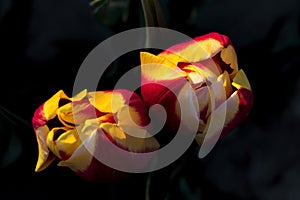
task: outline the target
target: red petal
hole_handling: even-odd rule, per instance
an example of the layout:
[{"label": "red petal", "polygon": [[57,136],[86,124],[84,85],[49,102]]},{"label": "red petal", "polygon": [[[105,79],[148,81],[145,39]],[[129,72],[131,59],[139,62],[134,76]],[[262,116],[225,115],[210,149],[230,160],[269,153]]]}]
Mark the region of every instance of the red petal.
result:
[{"label": "red petal", "polygon": [[43,111],[44,105],[43,103],[42,105],[40,105],[36,111],[35,110],[32,120],[32,124],[35,131],[38,127],[40,127],[46,125],[47,120],[45,116]]}]

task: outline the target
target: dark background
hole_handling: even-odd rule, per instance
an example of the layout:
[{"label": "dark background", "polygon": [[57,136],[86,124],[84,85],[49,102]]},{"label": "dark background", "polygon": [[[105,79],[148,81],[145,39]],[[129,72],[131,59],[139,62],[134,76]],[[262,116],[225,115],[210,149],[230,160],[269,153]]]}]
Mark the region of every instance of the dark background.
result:
[{"label": "dark background", "polygon": [[[37,156],[37,145],[31,123],[32,114],[36,108],[61,88],[70,96],[76,74],[83,60],[93,48],[105,39],[119,32],[144,25],[139,1],[110,1],[109,6],[101,9],[97,15],[93,13],[95,7],[89,5],[89,0],[68,1],[64,0],[34,0],[28,1],[0,0],[0,60],[1,72],[0,85],[1,89],[0,108],[0,182],[0,199],[10,199],[17,197],[36,199],[51,199],[63,197],[73,198],[81,196],[86,198],[105,199],[145,199],[146,194],[150,194],[150,199],[203,199],[258,200],[279,199],[289,200],[300,199],[300,78],[299,74],[300,60],[300,4],[298,0],[254,0],[250,1],[222,0],[179,1],[175,0],[161,1],[168,27],[192,37],[215,31],[229,36],[236,49],[239,65],[247,75],[254,93],[254,105],[248,119],[242,123],[228,136],[220,140],[208,156],[201,160],[194,158],[180,160],[165,168],[152,174],[151,184],[146,190],[148,174],[133,174],[126,180],[109,183],[89,183],[76,176],[71,170],[53,165],[38,174],[34,172]],[[124,58],[120,62],[124,68],[117,69],[116,75],[133,64]],[[111,75],[108,74],[103,86],[109,88]]]}]

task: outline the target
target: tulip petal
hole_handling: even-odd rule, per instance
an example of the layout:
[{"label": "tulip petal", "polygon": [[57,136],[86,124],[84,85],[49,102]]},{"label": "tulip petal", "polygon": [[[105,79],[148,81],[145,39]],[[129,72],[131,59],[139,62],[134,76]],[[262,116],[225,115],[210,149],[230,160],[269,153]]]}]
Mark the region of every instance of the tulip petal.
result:
[{"label": "tulip petal", "polygon": [[207,82],[212,82],[216,81],[217,77],[217,74],[216,74],[208,68],[200,63],[194,63],[190,65],[186,65],[186,66],[182,68],[182,70],[187,72],[188,74],[193,72],[199,75],[203,80],[203,83],[205,80],[205,84]]},{"label": "tulip petal", "polygon": [[[148,116],[148,112],[145,104],[139,96],[135,93],[130,91],[119,89],[119,90],[99,92],[89,93],[89,102],[103,113],[101,114],[107,113],[111,113],[115,114],[120,112],[124,107],[130,106],[130,116],[124,116],[123,114],[121,118],[120,114],[117,114],[117,119],[113,119],[121,122],[127,120],[126,117],[131,117],[136,124],[143,126],[148,124],[150,120]],[[101,117],[101,121],[105,122],[105,120],[111,121],[112,119],[110,116],[109,119],[104,119],[106,117],[102,118]]]},{"label": "tulip petal", "polygon": [[231,98],[228,99],[227,107],[228,111],[226,117],[226,119],[223,131],[221,136],[223,136],[227,134],[235,127],[247,118],[253,105],[253,96],[252,91],[244,88],[241,88],[233,93],[231,97]]},{"label": "tulip petal", "polygon": [[[154,138],[142,139],[144,138],[135,138],[128,135],[123,132],[116,124],[106,123],[101,123],[101,129],[99,129],[99,119],[91,119],[86,121],[81,131],[83,133],[87,136],[84,139],[82,144],[78,146],[78,147],[68,159],[59,162],[57,166],[63,166],[68,167],[77,173],[81,177],[87,180],[91,181],[95,181],[99,182],[112,179],[120,176],[124,176],[123,172],[113,169],[103,164],[98,159],[103,156],[106,157],[105,160],[109,160],[112,158],[108,158],[114,153],[110,151],[108,143],[114,143],[121,148],[126,149],[130,149],[136,152],[147,152],[155,150],[159,148],[159,144],[157,142]],[[138,164],[143,166],[143,165],[147,164],[147,160],[138,160]],[[119,159],[121,164],[130,161],[124,160],[121,156]],[[136,162],[131,164],[137,164]]]},{"label": "tulip petal", "polygon": [[119,128],[117,124],[107,123],[102,123],[100,126],[101,128],[112,140],[114,142],[120,147],[128,151],[138,153],[148,152],[156,150],[159,148],[159,144],[156,140],[156,139],[152,137],[146,138],[149,133],[145,130],[140,129],[139,133],[141,137],[134,137],[130,135],[125,133],[122,129]]},{"label": "tulip petal", "polygon": [[239,70],[233,79],[232,85],[236,88],[239,89],[242,87],[246,89],[251,90],[251,87],[246,75],[242,69],[240,70]]},{"label": "tulip petal", "polygon": [[84,90],[72,98],[70,98],[62,91],[64,90],[60,90],[44,103],[36,110],[32,119],[33,128],[35,129],[46,124],[47,122],[48,121],[56,117],[57,111],[59,107],[71,101],[75,100],[79,100],[86,96],[86,90]]},{"label": "tulip petal", "polygon": [[[178,67],[166,59],[153,55],[149,53],[141,52],[141,76],[142,74],[141,83],[141,90],[143,99],[146,103],[148,107],[149,107],[155,104],[163,104],[162,100],[168,95],[168,99],[173,99],[174,95],[174,92],[179,92],[180,90],[187,81],[186,78],[186,73],[178,68]],[[168,104],[163,106],[172,106],[174,111],[175,107],[175,100],[173,105]]]},{"label": "tulip petal", "polygon": [[76,149],[81,143],[81,141],[78,135],[76,128],[74,129],[68,130],[65,128],[54,128],[48,133],[47,140],[47,144],[52,153],[56,155],[59,159],[64,160],[68,159]]},{"label": "tulip petal", "polygon": [[183,72],[174,64],[167,59],[145,52],[140,52],[141,65],[142,79],[144,79],[150,82],[164,80],[173,80],[178,78],[185,77],[185,73]]},{"label": "tulip petal", "polygon": [[[94,134],[89,135],[86,139],[73,153],[67,160],[63,160],[58,163],[58,166],[61,166],[68,167],[74,171],[85,171],[88,166],[90,165],[93,158],[93,157],[89,150],[94,148],[95,148],[94,138],[96,135],[97,129],[95,129],[93,133]],[[86,146],[90,147],[88,151],[85,146]]]},{"label": "tulip petal", "polygon": [[48,132],[49,132],[49,128],[45,125],[45,126],[38,127],[35,131],[38,145],[38,159],[35,170],[36,172],[41,171],[46,168],[54,161],[55,157],[49,150],[47,144],[46,140]]},{"label": "tulip petal", "polygon": [[46,120],[49,120],[55,117],[56,115],[57,109],[59,108],[59,104],[60,100],[70,100],[70,98],[61,90],[60,90],[48,100],[44,103],[43,109]]},{"label": "tulip petal", "polygon": [[209,91],[208,86],[207,86],[196,89],[195,91],[197,98],[198,101],[197,102],[199,107],[200,117],[202,120],[206,121],[206,116],[208,116],[209,105],[210,99],[210,95]]},{"label": "tulip petal", "polygon": [[232,45],[228,45],[226,48],[222,49],[220,56],[222,60],[225,64],[229,65],[229,67],[234,71],[230,72],[230,77],[233,78],[237,72],[238,71],[238,67],[237,56],[235,51]]},{"label": "tulip petal", "polygon": [[[80,135],[79,134],[80,143],[76,149],[73,153],[69,158],[61,162],[57,165],[61,166],[65,166],[70,168],[74,170],[75,171],[79,170],[81,171],[85,170],[88,165],[89,165],[91,161],[93,156],[88,152],[93,152],[95,148],[95,143],[96,139],[94,138],[99,134],[97,134],[99,127],[99,120],[97,119],[90,119],[85,121],[85,123],[79,126],[77,131]],[[90,147],[87,151],[86,146]]]},{"label": "tulip petal", "polygon": [[[110,146],[106,143],[111,143],[106,135],[102,131],[101,129],[98,129],[99,124],[98,124],[97,120],[88,120],[85,127],[86,130],[83,132],[89,132],[83,142],[74,152],[69,159],[58,162],[58,166],[67,167],[74,171],[77,175],[86,180],[93,182],[105,182],[110,181],[121,178],[127,175],[126,173],[119,171],[108,166],[104,164],[100,161],[98,156],[106,156],[110,157],[112,155],[107,146]],[[122,156],[119,159],[121,163],[126,161],[122,160]]]},{"label": "tulip petal", "polygon": [[172,46],[159,54],[160,57],[162,57],[166,58],[176,64],[180,62],[185,62],[189,63],[193,62],[197,62],[211,58],[217,54],[219,52],[225,47],[226,47],[231,43],[228,37],[224,35],[214,32],[212,32],[195,38],[191,41],[184,42],[176,45]]},{"label": "tulip petal", "polygon": [[124,110],[124,108],[128,108],[129,112],[126,112],[130,114],[131,115],[127,116],[132,118],[134,123],[140,126],[145,126],[149,124],[150,123],[150,119],[148,114],[148,110],[146,105],[144,101],[142,100],[140,96],[133,92],[129,98],[129,95],[123,97],[126,98],[128,106],[126,106],[119,110],[117,116],[119,125],[123,122],[127,122],[127,120],[125,120],[126,115],[121,115],[121,114]]},{"label": "tulip petal", "polygon": [[233,87],[232,89],[231,81],[229,75],[227,71],[224,71],[224,73],[220,75],[220,78],[223,79],[223,84],[226,94],[227,99],[233,92]]},{"label": "tulip petal", "polygon": [[[199,94],[199,90],[200,90],[202,93],[204,88],[200,88],[197,93],[197,91],[194,91],[191,87],[186,84],[179,93],[177,97],[179,100],[176,105],[176,113],[180,113],[180,123],[183,123],[186,127],[187,128],[193,132],[195,127],[190,127],[192,124],[197,123],[198,125],[198,131],[203,131],[205,125],[204,121],[200,118],[200,112],[199,108],[200,103],[198,101],[199,96],[196,95]],[[201,104],[202,102],[202,97],[200,97],[201,99]]]},{"label": "tulip petal", "polygon": [[103,113],[116,113],[119,109],[125,105],[125,101],[122,94],[120,92],[114,91],[99,91],[95,92],[90,92],[88,96],[89,96],[89,102],[98,110]]},{"label": "tulip petal", "polygon": [[[237,126],[244,120],[247,118],[253,105],[253,96],[252,91],[243,87],[239,87],[241,88],[232,93],[230,97],[221,105],[214,111],[212,111],[217,113],[223,111],[221,110],[226,110],[225,120],[223,129],[216,130],[216,132],[221,131],[221,137],[225,136],[227,134],[231,131]],[[196,136],[196,139],[199,145],[202,144],[204,138],[207,130],[204,130],[204,134],[200,134]],[[208,123],[209,124],[211,119],[209,116]],[[245,73],[239,71],[240,72],[241,76]],[[244,84],[248,87],[250,85]]]},{"label": "tulip petal", "polygon": [[[224,124],[226,124],[226,119],[230,118],[230,114],[235,111],[233,106],[228,108],[227,105],[228,100],[226,96],[231,94],[233,90],[228,84],[230,83],[230,79],[228,74],[226,71],[218,77],[216,82],[211,85],[207,87],[209,92],[208,108],[207,111],[206,116],[203,121],[206,122],[206,126],[204,130],[198,133],[195,138],[199,145],[201,145],[206,137],[206,141],[210,141],[219,137],[223,128]],[[197,101],[202,102],[202,96],[199,96]],[[208,127],[209,129],[209,133],[207,136]],[[205,142],[208,143],[210,142]]]},{"label": "tulip petal", "polygon": [[[146,124],[147,126],[150,121],[146,108],[146,107],[142,110],[136,110],[136,108],[129,106],[124,106],[118,111],[117,115],[118,123],[117,123],[120,128],[124,131],[136,134],[138,135],[139,133],[144,136],[144,132],[146,131],[145,126]],[[141,114],[142,112],[142,116]]]},{"label": "tulip petal", "polygon": [[61,101],[66,102],[70,101],[70,98],[66,96],[64,92],[61,90],[55,94],[48,100],[40,106],[39,107],[34,113],[34,115],[32,119],[32,122],[34,130],[41,126],[45,125],[49,120],[55,118],[57,110]]},{"label": "tulip petal", "polygon": [[[226,92],[224,86],[226,75],[224,76],[222,73],[217,79],[217,80],[207,87],[209,92],[209,101],[207,113],[207,117],[222,104],[225,102],[226,98]],[[201,99],[198,100],[201,101]]]},{"label": "tulip petal", "polygon": [[74,101],[70,103],[66,104],[58,109],[57,112],[58,117],[62,124],[63,124],[67,127],[72,128],[76,125],[83,123],[86,119],[96,118],[102,115],[94,106],[90,104],[89,100],[81,100],[79,101]]},{"label": "tulip petal", "polygon": [[46,125],[47,121],[47,120],[44,114],[44,104],[41,105],[35,110],[32,120],[33,129],[36,130],[36,129],[45,125]]}]

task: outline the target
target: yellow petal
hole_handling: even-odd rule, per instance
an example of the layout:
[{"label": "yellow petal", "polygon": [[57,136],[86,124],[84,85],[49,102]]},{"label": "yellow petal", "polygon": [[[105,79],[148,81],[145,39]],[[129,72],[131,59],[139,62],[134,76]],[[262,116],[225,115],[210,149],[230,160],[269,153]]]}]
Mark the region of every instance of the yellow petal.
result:
[{"label": "yellow petal", "polygon": [[[52,153],[56,155],[59,158],[63,160],[68,159],[81,143],[81,141],[77,133],[76,129],[68,130],[65,128],[53,128],[49,133],[47,139],[47,144]],[[57,137],[56,134],[61,134]]]},{"label": "yellow petal", "polygon": [[[94,128],[90,135],[87,136],[84,141],[73,153],[67,160],[63,160],[58,163],[58,166],[68,167],[74,171],[76,172],[79,171],[85,171],[91,163],[93,158],[92,152],[94,151],[96,147],[96,143],[98,135],[97,133],[97,129],[95,126]],[[88,148],[85,147],[88,146]]]},{"label": "yellow petal", "polygon": [[[156,150],[159,148],[159,144],[156,140],[156,139],[152,137],[148,138],[142,138],[134,137],[130,135],[123,132],[117,125],[118,124],[106,123],[102,123],[100,126],[113,140],[114,141],[121,147],[131,152],[140,153]],[[140,132],[140,137],[146,137],[148,133],[145,130],[144,133]]]},{"label": "yellow petal", "polygon": [[141,69],[143,78],[149,81],[168,80],[173,80],[177,78],[184,77],[185,77],[185,73],[178,68],[175,64],[171,62],[167,59],[145,52],[141,52],[140,54],[141,64]]},{"label": "yellow petal", "polygon": [[226,48],[222,49],[221,54],[221,58],[226,64],[230,64],[230,68],[234,69],[233,70],[230,74],[230,76],[232,79],[237,72],[238,70],[237,56],[235,51],[232,45],[228,45]]},{"label": "yellow petal", "polygon": [[60,90],[48,100],[45,102],[43,110],[44,110],[44,114],[47,121],[48,120],[54,118],[56,115],[57,110],[59,106],[59,102],[61,99],[65,99],[70,100],[70,98],[61,90]]},{"label": "yellow petal", "polygon": [[114,91],[99,91],[95,92],[90,92],[88,96],[89,96],[89,100],[92,105],[101,112],[104,113],[115,113],[125,104],[125,100],[122,95],[121,93]]},{"label": "yellow petal", "polygon": [[216,81],[217,77],[217,74],[216,74],[208,68],[200,63],[195,63],[188,65],[182,68],[184,72],[185,71],[190,71],[192,72],[187,72],[188,74],[191,73],[195,72],[196,73],[201,77],[203,78],[205,82],[212,82]]},{"label": "yellow petal", "polygon": [[225,89],[227,99],[233,92],[233,89],[231,83],[231,81],[229,75],[227,71],[224,71],[224,73],[220,75],[220,79],[224,80],[223,81],[223,85]]},{"label": "yellow petal", "polygon": [[242,87],[247,89],[250,90],[251,90],[251,87],[246,75],[242,69],[240,70],[239,70],[233,79],[232,85],[236,88],[239,89]]},{"label": "yellow petal", "polygon": [[124,106],[118,111],[117,116],[118,122],[118,126],[124,130],[132,131],[137,132],[140,130],[145,131],[142,125],[143,124],[143,117],[147,117],[147,119],[149,119],[148,116],[141,116],[141,115],[136,109],[136,108],[129,106]]},{"label": "yellow petal", "polygon": [[55,158],[51,153],[48,148],[46,140],[49,130],[47,126],[46,125],[44,126],[39,127],[35,130],[38,146],[38,159],[35,170],[37,172],[41,171],[48,167],[52,162]]},{"label": "yellow petal", "polygon": [[179,44],[174,46],[159,54],[160,57],[166,58],[177,65],[177,63],[182,62],[198,62],[212,57],[217,53],[218,53],[223,46],[221,44],[218,40],[211,38],[209,38],[205,40],[195,41],[195,40]]},{"label": "yellow petal", "polygon": [[92,106],[88,100],[83,100],[79,101],[76,101],[66,104],[58,109],[57,112],[58,117],[61,122],[67,127],[72,128],[76,125],[83,123],[85,120],[93,118],[97,118],[98,113],[94,106]]},{"label": "yellow petal", "polygon": [[73,97],[74,98],[70,98],[62,91],[64,90],[60,90],[48,100],[45,103],[43,108],[45,117],[47,121],[48,120],[53,118],[56,116],[57,110],[59,107],[59,101],[63,99],[72,101],[77,100],[77,101],[83,98],[86,94],[86,90],[84,90],[78,94]]},{"label": "yellow petal", "polygon": [[72,101],[79,101],[85,98],[87,95],[88,94],[86,89],[83,90],[71,98],[69,99]]},{"label": "yellow petal", "polygon": [[[95,131],[99,128],[99,123],[100,125],[99,119],[88,119],[82,124],[73,129],[61,128],[53,128],[49,133],[47,139],[47,144],[50,150],[58,157],[63,160],[67,159],[75,152],[77,148],[79,148],[86,139],[88,137]],[[58,136],[55,134],[59,134]]]}]

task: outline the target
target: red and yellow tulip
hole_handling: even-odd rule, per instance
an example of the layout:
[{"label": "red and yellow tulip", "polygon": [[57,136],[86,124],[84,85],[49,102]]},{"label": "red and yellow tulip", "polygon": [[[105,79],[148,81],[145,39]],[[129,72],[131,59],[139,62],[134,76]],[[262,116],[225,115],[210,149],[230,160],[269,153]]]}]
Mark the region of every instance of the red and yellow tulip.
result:
[{"label": "red and yellow tulip", "polygon": [[[145,52],[141,52],[140,57],[141,61],[142,85],[141,90],[142,96],[148,107],[156,104],[160,104],[164,106],[168,114],[167,123],[168,128],[175,130],[180,122],[180,106],[184,106],[184,109],[188,109],[190,113],[189,117],[194,118],[200,123],[196,137],[196,141],[201,145],[206,134],[212,114],[220,107],[225,104],[226,108],[225,121],[221,131],[221,137],[228,133],[242,121],[246,118],[249,113],[253,103],[253,97],[251,87],[247,78],[243,70],[238,68],[237,56],[233,46],[230,40],[227,36],[214,32],[211,33],[197,37],[190,41],[175,45],[156,55]],[[186,101],[185,105],[178,105],[174,91],[178,94],[182,93],[186,95]],[[187,88],[183,86],[188,82],[194,91],[183,91]],[[192,92],[197,95],[197,100],[190,97]],[[199,109],[192,109],[197,107]]]},{"label": "red and yellow tulip", "polygon": [[94,155],[103,150],[100,147],[102,141],[111,142],[126,151],[136,153],[153,151],[159,149],[159,145],[154,137],[143,138],[144,135],[148,134],[146,129],[142,129],[138,132],[142,137],[134,137],[126,133],[123,129],[130,130],[131,124],[128,120],[124,112],[129,110],[131,119],[138,125],[142,127],[148,124],[149,120],[148,112],[144,103],[137,94],[126,90],[103,91],[89,92],[85,90],[73,97],[69,97],[61,90],[44,103],[35,111],[32,121],[38,144],[38,149],[39,153],[35,171],[41,171],[48,167],[54,160],[59,160],[58,165],[68,167],[74,171],[80,176],[91,181],[100,181],[109,179],[113,179],[112,174],[118,174],[117,170],[113,170],[96,159]]}]

